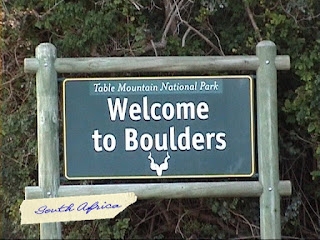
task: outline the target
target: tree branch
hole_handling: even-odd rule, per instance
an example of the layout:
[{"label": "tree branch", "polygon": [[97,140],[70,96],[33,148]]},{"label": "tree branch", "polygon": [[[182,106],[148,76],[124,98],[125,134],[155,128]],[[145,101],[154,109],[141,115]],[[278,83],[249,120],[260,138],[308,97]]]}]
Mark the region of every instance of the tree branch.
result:
[{"label": "tree branch", "polygon": [[247,13],[253,28],[254,28],[255,31],[258,37],[259,41],[262,41],[263,39],[260,33],[260,30],[257,25],[254,19],[253,14],[250,8],[248,3],[245,1],[244,0],[245,8],[245,9]]},{"label": "tree branch", "polygon": [[224,53],[214,44],[205,36],[198,30],[193,27],[186,21],[182,19],[181,18],[181,22],[184,24],[193,31],[199,36],[214,50],[221,56],[224,56]]}]

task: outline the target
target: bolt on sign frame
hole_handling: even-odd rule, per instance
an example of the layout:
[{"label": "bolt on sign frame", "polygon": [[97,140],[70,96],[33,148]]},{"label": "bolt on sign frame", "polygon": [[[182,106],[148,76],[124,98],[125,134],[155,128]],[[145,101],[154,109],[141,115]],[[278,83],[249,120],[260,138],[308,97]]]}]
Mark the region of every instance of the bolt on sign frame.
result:
[{"label": "bolt on sign frame", "polygon": [[[291,181],[279,181],[279,174],[277,106],[277,70],[290,70],[290,59],[288,55],[276,55],[276,45],[270,41],[262,41],[256,45],[256,56],[218,56],[152,57],[127,57],[93,58],[57,58],[55,46],[49,43],[42,43],[36,49],[34,58],[25,58],[24,67],[26,73],[36,73],[37,109],[38,166],[39,186],[25,188],[25,199],[32,199],[74,196],[131,192],[135,192],[138,199],[165,198],[234,197],[260,197],[260,234],[262,239],[281,239],[280,206],[280,196],[291,196]],[[58,86],[57,73],[146,72],[186,72],[209,71],[232,71],[235,70],[256,71],[257,78],[256,83],[257,121],[257,144],[259,181],[202,182],[178,183],[158,183],[103,185],[76,185],[60,186],[59,158],[58,109]],[[40,239],[61,239],[61,223],[40,223]]]}]

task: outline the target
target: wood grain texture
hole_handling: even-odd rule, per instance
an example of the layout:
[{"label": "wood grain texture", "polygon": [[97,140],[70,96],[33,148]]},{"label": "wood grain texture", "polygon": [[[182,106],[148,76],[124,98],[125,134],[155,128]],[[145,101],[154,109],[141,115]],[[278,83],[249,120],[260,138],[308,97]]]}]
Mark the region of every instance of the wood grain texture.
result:
[{"label": "wood grain texture", "polygon": [[[60,73],[85,73],[136,72],[195,72],[204,71],[202,72],[217,71],[257,70],[259,66],[259,60],[257,56],[186,56],[184,57],[122,57],[86,58],[57,58],[54,65],[57,72]],[[290,69],[290,60],[289,56],[284,55],[282,56],[277,56],[275,60],[277,70],[286,70]],[[27,58],[24,62],[24,68],[26,73],[35,73],[39,67],[39,63],[37,59],[33,58]]]},{"label": "wood grain texture", "polygon": [[[43,198],[56,197],[60,184],[59,160],[58,115],[58,96],[57,73],[54,67],[54,63],[56,58],[56,49],[52,44],[46,43],[42,43],[36,49],[36,57],[39,63],[39,67],[36,76],[37,111],[37,128],[38,150],[38,166],[39,186],[41,190],[41,194]],[[61,223],[45,223],[40,225],[40,239],[61,239]]]},{"label": "wood grain texture", "polygon": [[[151,183],[131,184],[81,185],[76,185],[62,186],[59,188],[58,195],[60,197],[107,194],[131,192],[134,192],[137,196],[139,200],[146,199],[165,199],[188,198],[213,197],[259,197],[263,191],[261,184],[257,181],[239,181],[235,182],[203,182],[189,183],[191,182],[183,183]],[[41,189],[38,187],[26,187],[25,191],[26,195],[26,199],[34,199],[41,198]],[[283,196],[291,196],[291,185],[290,181],[280,181],[278,189],[280,194]]]},{"label": "wood grain texture", "polygon": [[261,239],[281,239],[280,203],[280,196],[278,187],[279,181],[279,161],[278,140],[277,101],[277,70],[275,65],[276,51],[276,45],[270,41],[262,41],[257,46],[257,55],[259,58],[259,67],[257,71],[257,125],[258,149],[259,181],[263,187],[263,191],[260,197],[260,229]]}]

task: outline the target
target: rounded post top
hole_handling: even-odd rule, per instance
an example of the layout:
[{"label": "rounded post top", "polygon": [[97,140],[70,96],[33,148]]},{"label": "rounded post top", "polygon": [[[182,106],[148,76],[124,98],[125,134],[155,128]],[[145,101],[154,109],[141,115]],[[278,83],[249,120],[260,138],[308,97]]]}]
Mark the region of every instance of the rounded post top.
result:
[{"label": "rounded post top", "polygon": [[[275,58],[277,54],[277,48],[275,43],[271,41],[267,40],[266,40],[259,42],[256,47],[256,54],[258,57],[260,62],[261,61],[269,61],[270,64],[271,60],[273,63],[275,60]],[[261,65],[261,62],[260,63]]]},{"label": "rounded post top", "polygon": [[262,40],[264,41],[260,41],[257,45],[257,48],[264,47],[276,47],[276,44],[273,42],[269,40]]},{"label": "rounded post top", "polygon": [[35,55],[37,58],[41,58],[45,57],[50,58],[56,58],[56,48],[53,44],[49,43],[42,43],[38,45],[35,50]]}]

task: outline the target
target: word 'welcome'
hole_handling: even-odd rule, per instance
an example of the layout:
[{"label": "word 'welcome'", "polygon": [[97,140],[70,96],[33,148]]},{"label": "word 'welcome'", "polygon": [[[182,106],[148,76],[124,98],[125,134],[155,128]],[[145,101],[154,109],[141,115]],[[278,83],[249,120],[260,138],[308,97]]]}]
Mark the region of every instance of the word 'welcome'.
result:
[{"label": "word 'welcome'", "polygon": [[121,121],[125,120],[126,113],[128,108],[130,119],[134,121],[140,121],[143,117],[143,120],[149,121],[151,119],[158,121],[164,119],[168,121],[173,119],[175,116],[177,120],[184,119],[196,119],[196,116],[202,120],[208,119],[209,108],[207,102],[201,102],[196,105],[192,102],[179,102],[174,105],[170,102],[162,104],[158,102],[152,103],[149,110],[148,107],[148,97],[144,96],[142,99],[142,106],[138,103],[133,103],[127,108],[128,102],[128,98],[124,98],[122,104],[120,98],[116,98],[113,104],[111,97],[107,99],[109,112],[110,117],[111,121],[115,121],[118,116]]}]

